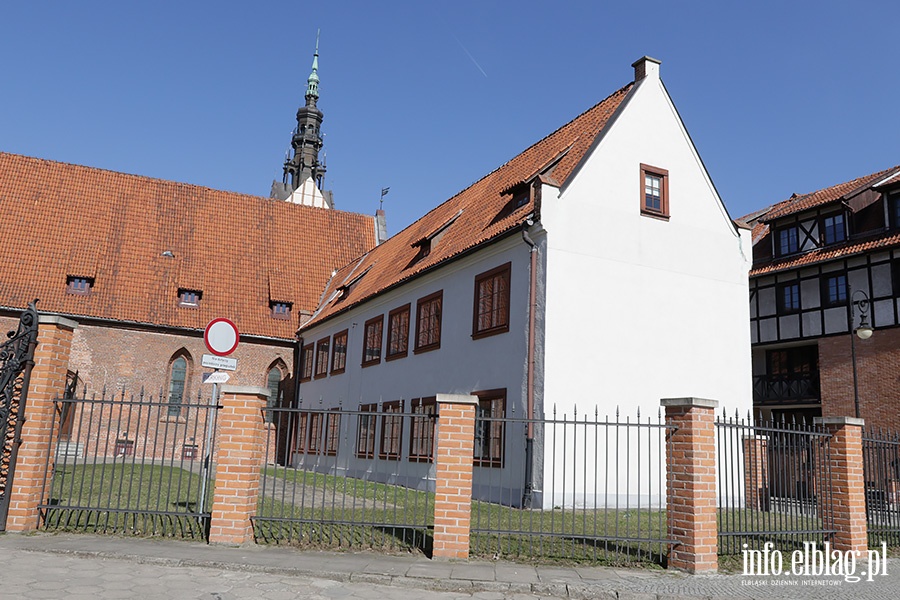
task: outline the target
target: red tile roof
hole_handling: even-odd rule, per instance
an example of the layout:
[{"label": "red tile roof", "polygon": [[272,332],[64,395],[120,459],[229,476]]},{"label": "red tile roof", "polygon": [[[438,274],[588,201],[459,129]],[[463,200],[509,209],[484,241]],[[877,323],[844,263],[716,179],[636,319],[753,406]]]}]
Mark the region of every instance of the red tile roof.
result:
[{"label": "red tile roof", "polygon": [[[0,152],[0,218],[3,224],[3,262],[0,280],[0,307],[22,308],[30,299],[39,298],[38,310],[68,315],[200,330],[214,317],[231,317],[244,335],[291,339],[298,327],[300,311],[313,311],[332,271],[375,246],[373,217],[358,214],[310,207],[191,185]],[[65,293],[68,276],[93,277],[94,285],[88,296]],[[177,292],[180,288],[203,291],[199,308],[178,307]],[[271,318],[269,301],[293,302],[290,321]]]},{"label": "red tile roof", "polygon": [[900,168],[895,167],[803,195],[794,195],[783,203],[781,207],[766,214],[761,220],[768,222],[780,218],[843,199],[847,195],[861,188],[864,189],[874,184]]},{"label": "red tile roof", "polygon": [[[329,284],[318,312],[303,329],[313,326],[435,266],[457,257],[468,250],[499,237],[522,224],[534,209],[532,201],[519,208],[511,207],[512,191],[520,184],[542,174],[563,186],[634,85],[628,84],[489,174],[443,203],[405,229],[374,249],[365,256],[341,269]],[[435,233],[461,211],[457,219],[449,226],[427,256],[416,261],[420,248],[417,244]],[[362,272],[367,273],[339,298],[332,299],[333,292]]]},{"label": "red tile roof", "polygon": [[850,256],[880,249],[885,249],[900,245],[900,233],[893,232],[887,235],[881,233],[876,236],[870,237],[863,240],[854,240],[839,246],[829,246],[767,263],[754,268],[749,273],[750,277],[778,272],[790,269]]}]

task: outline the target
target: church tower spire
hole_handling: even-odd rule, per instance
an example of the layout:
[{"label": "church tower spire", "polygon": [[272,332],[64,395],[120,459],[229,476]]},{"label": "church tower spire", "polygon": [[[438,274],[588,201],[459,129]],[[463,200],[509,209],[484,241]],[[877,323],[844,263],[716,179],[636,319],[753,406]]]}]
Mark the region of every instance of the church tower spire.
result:
[{"label": "church tower spire", "polygon": [[283,167],[284,174],[282,184],[273,184],[272,196],[299,203],[331,207],[332,203],[330,192],[323,190],[326,169],[324,161],[320,161],[319,154],[323,144],[323,139],[320,131],[324,113],[317,107],[319,92],[318,57],[319,36],[317,31],[316,46],[312,63],[312,69],[307,81],[305,104],[299,108],[296,115],[297,125],[292,134],[291,145],[293,149],[293,156],[287,155]]}]

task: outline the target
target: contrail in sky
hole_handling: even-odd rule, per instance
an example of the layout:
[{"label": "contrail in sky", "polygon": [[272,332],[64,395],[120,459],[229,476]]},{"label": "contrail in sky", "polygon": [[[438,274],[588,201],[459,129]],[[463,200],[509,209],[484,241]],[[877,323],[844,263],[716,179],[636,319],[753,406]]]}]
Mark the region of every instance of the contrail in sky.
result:
[{"label": "contrail in sky", "polygon": [[458,38],[454,34],[454,38],[463,50],[473,63],[484,76],[485,78],[489,78],[484,70],[471,54],[465,47]]}]

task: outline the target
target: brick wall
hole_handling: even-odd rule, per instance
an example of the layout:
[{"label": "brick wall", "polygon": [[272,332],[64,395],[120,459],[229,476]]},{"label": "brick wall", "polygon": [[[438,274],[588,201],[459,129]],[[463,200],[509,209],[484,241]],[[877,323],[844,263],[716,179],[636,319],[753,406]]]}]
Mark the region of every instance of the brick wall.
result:
[{"label": "brick wall", "polygon": [[[857,367],[860,405],[860,416],[869,424],[900,432],[900,345],[900,328],[878,329],[869,340],[856,340]],[[819,359],[822,412],[824,417],[855,416],[850,336],[844,335],[819,339]]]}]

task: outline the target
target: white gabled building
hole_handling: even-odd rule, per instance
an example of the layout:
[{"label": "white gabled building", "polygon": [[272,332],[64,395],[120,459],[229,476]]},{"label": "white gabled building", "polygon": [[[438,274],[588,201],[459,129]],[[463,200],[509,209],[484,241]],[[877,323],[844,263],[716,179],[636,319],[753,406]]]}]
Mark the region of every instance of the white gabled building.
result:
[{"label": "white gabled building", "polygon": [[[576,408],[612,415],[618,406],[656,416],[660,398],[690,396],[717,399],[730,411],[751,409],[748,273],[751,256],[749,231],[738,228],[729,216],[659,76],[659,61],[645,57],[634,63],[636,79],[335,274],[312,318],[302,328],[300,389],[301,407],[412,412],[438,393],[477,394],[484,414],[520,417],[570,413]],[[507,485],[521,487],[527,448],[525,432],[508,429],[499,440],[483,439],[475,453],[493,452],[492,460],[476,460],[475,484],[502,467]],[[356,447],[358,434],[351,432],[343,438],[341,470],[370,469],[370,459]],[[419,481],[434,465],[409,458],[411,431],[403,431],[397,460],[408,461],[409,482]],[[537,502],[550,502],[542,492],[541,453],[553,453],[552,444],[536,442],[534,484]],[[330,468],[328,458],[316,458],[320,468]]]}]

